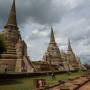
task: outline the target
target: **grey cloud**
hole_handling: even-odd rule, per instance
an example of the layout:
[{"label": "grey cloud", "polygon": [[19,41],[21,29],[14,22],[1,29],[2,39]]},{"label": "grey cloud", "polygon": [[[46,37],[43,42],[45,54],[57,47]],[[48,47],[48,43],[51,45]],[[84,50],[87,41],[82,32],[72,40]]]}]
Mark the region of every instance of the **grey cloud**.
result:
[{"label": "grey cloud", "polygon": [[90,39],[86,39],[86,42],[83,44],[86,46],[90,45]]},{"label": "grey cloud", "polygon": [[69,44],[65,43],[56,43],[60,46],[67,46]]},{"label": "grey cloud", "polygon": [[[87,45],[90,45],[89,43],[89,39],[90,35],[89,36],[90,32],[88,31],[88,29],[89,31],[88,26],[90,26],[90,18],[88,17],[90,13],[90,12],[88,12],[90,7],[86,5],[90,2],[89,1],[87,2],[83,2],[87,0],[83,0],[82,4],[73,9],[70,10],[67,14],[63,16],[63,18],[61,17],[58,19],[62,18],[60,22],[58,22],[59,24],[57,25],[58,27],[55,26],[54,30],[56,34],[55,36],[56,38],[58,34],[58,37],[63,36],[62,34],[66,33],[67,35],[63,37],[67,38],[65,37],[70,37],[72,45],[73,50],[74,49],[77,49],[77,54],[76,52],[77,56],[79,53],[82,54],[78,56],[80,56],[82,61],[84,62],[89,60],[89,54],[88,56],[89,50],[89,46]],[[42,43],[46,43],[45,44],[44,46],[48,45],[48,42],[42,40]],[[61,46],[66,46],[64,45],[63,44],[65,43],[62,43],[62,45],[60,43],[58,44],[61,48]],[[84,50],[87,49],[86,46],[88,46],[88,50]],[[50,36],[46,37],[49,39]],[[33,42],[37,42],[37,40],[36,40]],[[58,28],[56,31],[55,28]],[[49,17],[51,15],[50,13]],[[39,39],[41,38],[40,36]],[[63,20],[64,18],[64,22]],[[59,14],[60,16],[60,13]],[[42,32],[42,29],[41,30]]]},{"label": "grey cloud", "polygon": [[[86,47],[84,46],[88,46],[88,49],[90,44],[90,33],[88,27],[89,25],[90,27],[90,11],[89,13],[90,7],[90,0],[81,0],[82,2],[81,4],[77,5],[77,7],[69,9],[68,9],[69,7],[64,5],[65,0],[16,0],[17,12],[17,16],[18,24],[21,25],[22,25],[20,29],[21,29],[21,32],[24,39],[27,42],[28,46],[28,50],[29,56],[30,56],[34,59],[32,60],[36,60],[41,57],[43,57],[40,55],[42,55],[41,51],[45,51],[48,45],[50,36],[50,29],[48,25],[48,24],[51,25],[51,24],[54,25],[55,36],[57,39],[57,37],[63,40],[68,37],[70,37],[73,49],[74,48],[79,48],[77,55],[81,50],[80,56],[82,60],[82,61],[89,60],[89,54],[88,56],[89,49],[88,50],[85,51]],[[7,19],[10,9],[12,2],[12,0],[0,0],[0,29],[2,29],[2,26],[6,23]],[[57,42],[61,50],[61,46],[66,46],[66,44],[60,41],[61,42]],[[33,34],[32,31],[36,30],[37,28],[38,32]],[[40,25],[33,25],[31,24],[36,24],[37,23]],[[27,23],[28,20],[31,23]],[[43,34],[44,32],[48,34]],[[84,52],[86,53],[85,55],[83,54]],[[59,2],[57,3],[56,1],[57,1]],[[36,47],[38,46],[39,48]],[[63,1],[63,3],[61,2]],[[81,44],[81,48],[80,46]]]},{"label": "grey cloud", "polygon": [[78,43],[82,41],[86,41],[84,43],[84,45],[89,45],[90,43],[90,38],[89,40],[90,36],[90,31],[88,30],[81,32],[80,35],[72,36],[72,42],[74,43]]},{"label": "grey cloud", "polygon": [[[53,0],[25,0],[27,1],[23,0],[16,0],[17,12],[17,16],[18,22],[19,24],[24,23],[30,18],[34,19],[32,20],[34,21],[41,24],[50,24],[54,23],[59,22],[65,11],[65,9],[63,5],[62,4],[61,2],[60,7],[57,7],[57,5],[53,3]],[[4,23],[3,24],[6,22],[8,14],[9,13],[12,2],[12,0],[0,0],[0,23]]]},{"label": "grey cloud", "polygon": [[80,55],[80,57],[82,61],[82,63],[86,63],[90,64],[90,55],[86,54],[87,55]]}]

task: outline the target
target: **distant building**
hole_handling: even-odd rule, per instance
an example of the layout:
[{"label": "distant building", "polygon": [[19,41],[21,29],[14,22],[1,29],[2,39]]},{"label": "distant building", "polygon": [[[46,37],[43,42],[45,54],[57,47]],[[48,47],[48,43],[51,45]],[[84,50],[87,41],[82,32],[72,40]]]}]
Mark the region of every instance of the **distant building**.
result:
[{"label": "distant building", "polygon": [[57,65],[58,70],[62,71],[63,70],[78,70],[82,67],[80,67],[81,65],[80,60],[75,54],[72,49],[71,44],[69,39],[68,42],[68,48],[67,52],[61,51],[60,51],[59,47],[58,47],[56,42],[55,39],[53,29],[52,27],[51,30],[50,42],[46,52],[45,53],[44,57],[43,55],[43,60],[49,64],[53,65]]},{"label": "distant building", "polygon": [[76,70],[80,69],[80,63],[81,65],[80,60],[77,56],[76,56],[72,49],[71,44],[69,39],[68,41],[68,49],[66,55],[67,59],[67,63],[69,63],[71,71],[72,70]]},{"label": "distant building", "polygon": [[51,32],[50,41],[46,52],[44,56],[43,55],[43,60],[48,63],[54,65],[61,64],[62,62],[61,54],[58,46],[55,40],[53,29],[51,26]]},{"label": "distant building", "polygon": [[0,56],[0,71],[5,71],[7,69],[8,72],[33,72],[34,68],[33,70],[33,66],[30,60],[27,55],[27,48],[26,43],[22,40],[19,30],[18,25],[17,27],[16,13],[15,0],[13,0],[13,2],[10,13],[9,14],[8,20],[5,26],[4,27],[3,33],[2,31],[0,34],[1,36],[2,34],[4,41],[4,42],[6,46],[6,52],[2,53]]},{"label": "distant building", "polygon": [[58,69],[57,65],[48,64],[48,63],[41,61],[32,61],[32,63],[34,66],[36,72],[40,72],[49,71],[58,71]]}]

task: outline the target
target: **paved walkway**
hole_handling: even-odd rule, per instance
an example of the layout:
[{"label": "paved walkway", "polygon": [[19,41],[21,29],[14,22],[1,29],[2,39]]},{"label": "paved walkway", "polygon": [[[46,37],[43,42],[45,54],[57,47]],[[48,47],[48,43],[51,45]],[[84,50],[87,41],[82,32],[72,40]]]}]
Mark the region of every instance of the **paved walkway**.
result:
[{"label": "paved walkway", "polygon": [[[78,90],[90,90],[90,82],[87,83]],[[56,86],[56,87],[49,89],[52,90],[60,90],[60,86]]]},{"label": "paved walkway", "polygon": [[56,87],[49,89],[52,90],[60,90],[60,86],[56,86]]},{"label": "paved walkway", "polygon": [[78,90],[90,90],[90,82],[87,83]]}]

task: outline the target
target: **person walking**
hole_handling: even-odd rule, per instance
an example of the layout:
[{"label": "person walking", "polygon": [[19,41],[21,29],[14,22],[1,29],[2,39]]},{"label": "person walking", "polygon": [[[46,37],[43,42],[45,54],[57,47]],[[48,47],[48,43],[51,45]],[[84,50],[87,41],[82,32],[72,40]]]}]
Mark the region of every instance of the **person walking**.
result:
[{"label": "person walking", "polygon": [[51,74],[53,80],[56,79],[56,78],[54,73]]}]

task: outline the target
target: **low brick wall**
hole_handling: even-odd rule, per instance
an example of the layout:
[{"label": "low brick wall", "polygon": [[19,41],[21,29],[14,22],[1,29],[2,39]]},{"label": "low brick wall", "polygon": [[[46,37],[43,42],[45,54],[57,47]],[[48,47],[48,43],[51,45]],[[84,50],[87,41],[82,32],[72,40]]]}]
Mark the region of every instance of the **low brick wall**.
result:
[{"label": "low brick wall", "polygon": [[[36,72],[32,73],[4,73],[0,74],[0,80],[3,79],[12,79],[21,78],[32,77],[36,77],[43,76],[47,75],[47,73],[51,74],[53,72]],[[68,72],[66,71],[62,71],[58,72],[54,72],[54,74],[58,75],[59,74],[63,74]],[[78,72],[76,71],[70,71],[73,72]]]}]

